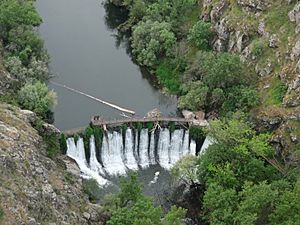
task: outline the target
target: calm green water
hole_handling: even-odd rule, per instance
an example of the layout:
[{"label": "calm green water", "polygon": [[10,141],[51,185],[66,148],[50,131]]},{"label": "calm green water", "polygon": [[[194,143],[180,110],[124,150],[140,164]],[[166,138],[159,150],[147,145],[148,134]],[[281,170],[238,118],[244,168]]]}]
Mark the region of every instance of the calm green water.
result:
[{"label": "calm green water", "polygon": [[[42,17],[44,22],[40,28],[39,33],[45,41],[45,45],[51,57],[51,62],[50,67],[53,74],[58,76],[52,80],[54,81],[65,84],[71,87],[126,108],[136,111],[138,115],[143,116],[153,108],[157,108],[166,115],[172,114],[176,114],[176,99],[163,94],[152,85],[151,76],[140,69],[132,60],[128,52],[126,37],[119,36],[114,28],[124,19],[124,14],[111,5],[104,6],[100,0],[37,0],[37,7]],[[59,128],[63,130],[87,125],[92,115],[100,115],[106,119],[120,117],[120,112],[85,97],[56,86],[50,85],[58,94],[58,104],[55,110],[55,125]]]}]

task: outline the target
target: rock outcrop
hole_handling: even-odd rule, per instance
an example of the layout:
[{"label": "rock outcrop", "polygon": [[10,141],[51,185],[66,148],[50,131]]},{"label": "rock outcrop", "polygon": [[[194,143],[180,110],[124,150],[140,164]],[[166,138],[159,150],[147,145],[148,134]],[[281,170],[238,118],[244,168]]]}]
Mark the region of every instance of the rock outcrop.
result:
[{"label": "rock outcrop", "polygon": [[6,225],[13,225],[28,224],[32,225],[45,224],[73,224],[95,224],[99,225],[104,223],[102,214],[102,209],[97,205],[90,204],[87,197],[82,191],[82,181],[78,174],[81,174],[73,163],[73,175],[67,170],[63,159],[54,161],[46,156],[46,147],[38,133],[31,125],[35,118],[34,112],[26,111],[4,104],[0,104],[0,204],[0,208],[4,215],[3,219],[0,223]]}]

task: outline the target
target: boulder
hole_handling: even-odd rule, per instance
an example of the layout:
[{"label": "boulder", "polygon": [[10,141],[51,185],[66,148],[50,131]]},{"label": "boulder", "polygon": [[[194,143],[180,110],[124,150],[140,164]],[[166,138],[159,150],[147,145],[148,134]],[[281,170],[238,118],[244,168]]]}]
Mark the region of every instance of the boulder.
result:
[{"label": "boulder", "polygon": [[22,113],[22,117],[23,117],[25,122],[32,124],[35,122],[36,122],[37,118],[37,117],[36,113],[33,112],[29,110],[20,110],[21,115]]},{"label": "boulder", "polygon": [[205,118],[205,112],[201,111],[197,111],[199,112],[195,112],[195,118],[198,120],[204,120]]},{"label": "boulder", "polygon": [[61,131],[53,125],[52,124],[44,123],[42,126],[42,132],[47,135],[53,135],[53,134],[57,135],[61,133]]},{"label": "boulder", "polygon": [[182,110],[182,114],[185,119],[195,119],[196,117],[196,116],[192,111],[186,110]]}]

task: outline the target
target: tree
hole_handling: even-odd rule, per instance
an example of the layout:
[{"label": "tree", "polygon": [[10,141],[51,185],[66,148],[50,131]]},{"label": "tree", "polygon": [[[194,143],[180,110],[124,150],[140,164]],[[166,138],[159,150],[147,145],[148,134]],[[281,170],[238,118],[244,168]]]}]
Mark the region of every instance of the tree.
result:
[{"label": "tree", "polygon": [[172,167],[171,172],[172,176],[176,178],[177,180],[182,181],[183,181],[188,184],[192,184],[197,181],[197,175],[198,177],[197,170],[197,164],[198,160],[196,156],[191,155],[187,155],[182,158]]},{"label": "tree", "polygon": [[210,39],[211,39],[213,34],[211,26],[211,24],[200,20],[190,29],[188,37],[188,40],[197,46],[199,49],[204,50],[209,50],[210,48]]},{"label": "tree", "polygon": [[27,82],[21,89],[18,93],[18,96],[20,104],[25,108],[33,111],[43,118],[46,118],[48,112],[55,106],[56,102],[56,96],[55,92],[51,91],[49,91],[47,86],[39,81],[35,81],[37,82]]},{"label": "tree", "polygon": [[163,218],[163,215],[161,207],[155,207],[152,200],[149,198],[145,197],[142,193],[141,185],[137,181],[137,173],[130,173],[129,178],[130,179],[120,178],[120,183],[121,189],[120,193],[114,196],[114,199],[109,202],[117,203],[115,208],[111,207],[112,213],[111,217],[107,223],[109,225],[174,225],[178,225],[182,224],[181,220],[185,215],[185,210],[181,208],[172,207],[169,213],[167,213]]},{"label": "tree", "polygon": [[133,52],[137,57],[138,62],[142,65],[152,67],[157,64],[160,57],[165,54],[169,55],[173,46],[175,43],[176,39],[174,34],[171,30],[171,25],[166,22],[160,22],[150,20],[142,21],[133,27],[132,40],[132,44]]},{"label": "tree", "polygon": [[0,27],[2,32],[0,32],[2,37],[5,41],[6,40],[8,32],[13,28],[17,27],[21,25],[32,26],[36,26],[40,25],[41,21],[42,21],[35,8],[34,5],[33,1],[29,0],[1,0],[0,3]]},{"label": "tree", "polygon": [[183,90],[187,92],[187,93],[179,98],[179,107],[181,108],[185,108],[196,111],[199,110],[203,109],[206,105],[207,97],[209,90],[209,88],[204,84],[200,81],[195,81],[197,82],[192,82],[187,85],[183,86]]}]

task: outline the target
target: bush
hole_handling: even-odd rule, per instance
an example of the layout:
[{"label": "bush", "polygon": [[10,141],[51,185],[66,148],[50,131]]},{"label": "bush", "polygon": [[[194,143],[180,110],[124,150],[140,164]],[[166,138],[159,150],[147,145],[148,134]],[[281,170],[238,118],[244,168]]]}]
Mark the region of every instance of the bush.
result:
[{"label": "bush", "polygon": [[38,81],[34,82],[27,82],[21,89],[18,93],[19,103],[25,108],[35,112],[36,113],[43,118],[47,118],[47,113],[55,106],[56,102],[56,95],[53,91],[49,91],[47,86],[43,83],[42,83]]},{"label": "bush", "polygon": [[40,56],[43,50],[43,45],[44,45],[43,41],[37,34],[27,27],[18,27],[14,29],[12,29],[9,33],[8,42],[10,47],[8,47],[8,48],[12,54],[18,56],[22,61],[23,65],[28,65],[32,56]]},{"label": "bush", "polygon": [[67,147],[66,138],[64,134],[62,133],[59,140],[60,144],[61,153],[64,154],[68,153],[67,152]]},{"label": "bush", "polygon": [[161,64],[157,67],[156,74],[160,83],[170,91],[170,93],[175,94],[179,94],[180,92],[180,87],[181,83],[179,75],[179,73],[174,69],[172,67],[169,63],[165,62]]},{"label": "bush", "polygon": [[251,47],[251,52],[252,52],[254,56],[258,57],[262,55],[266,47],[266,44],[261,40],[257,39],[253,41]]},{"label": "bush", "polygon": [[205,21],[200,20],[190,29],[188,37],[188,40],[197,46],[199,49],[204,50],[210,50],[210,39],[212,38],[213,34],[211,26],[211,23],[203,22]]},{"label": "bush", "polygon": [[43,139],[46,144],[47,148],[47,156],[50,158],[54,159],[60,152],[60,139],[57,134],[52,134],[50,135],[43,135]]}]

